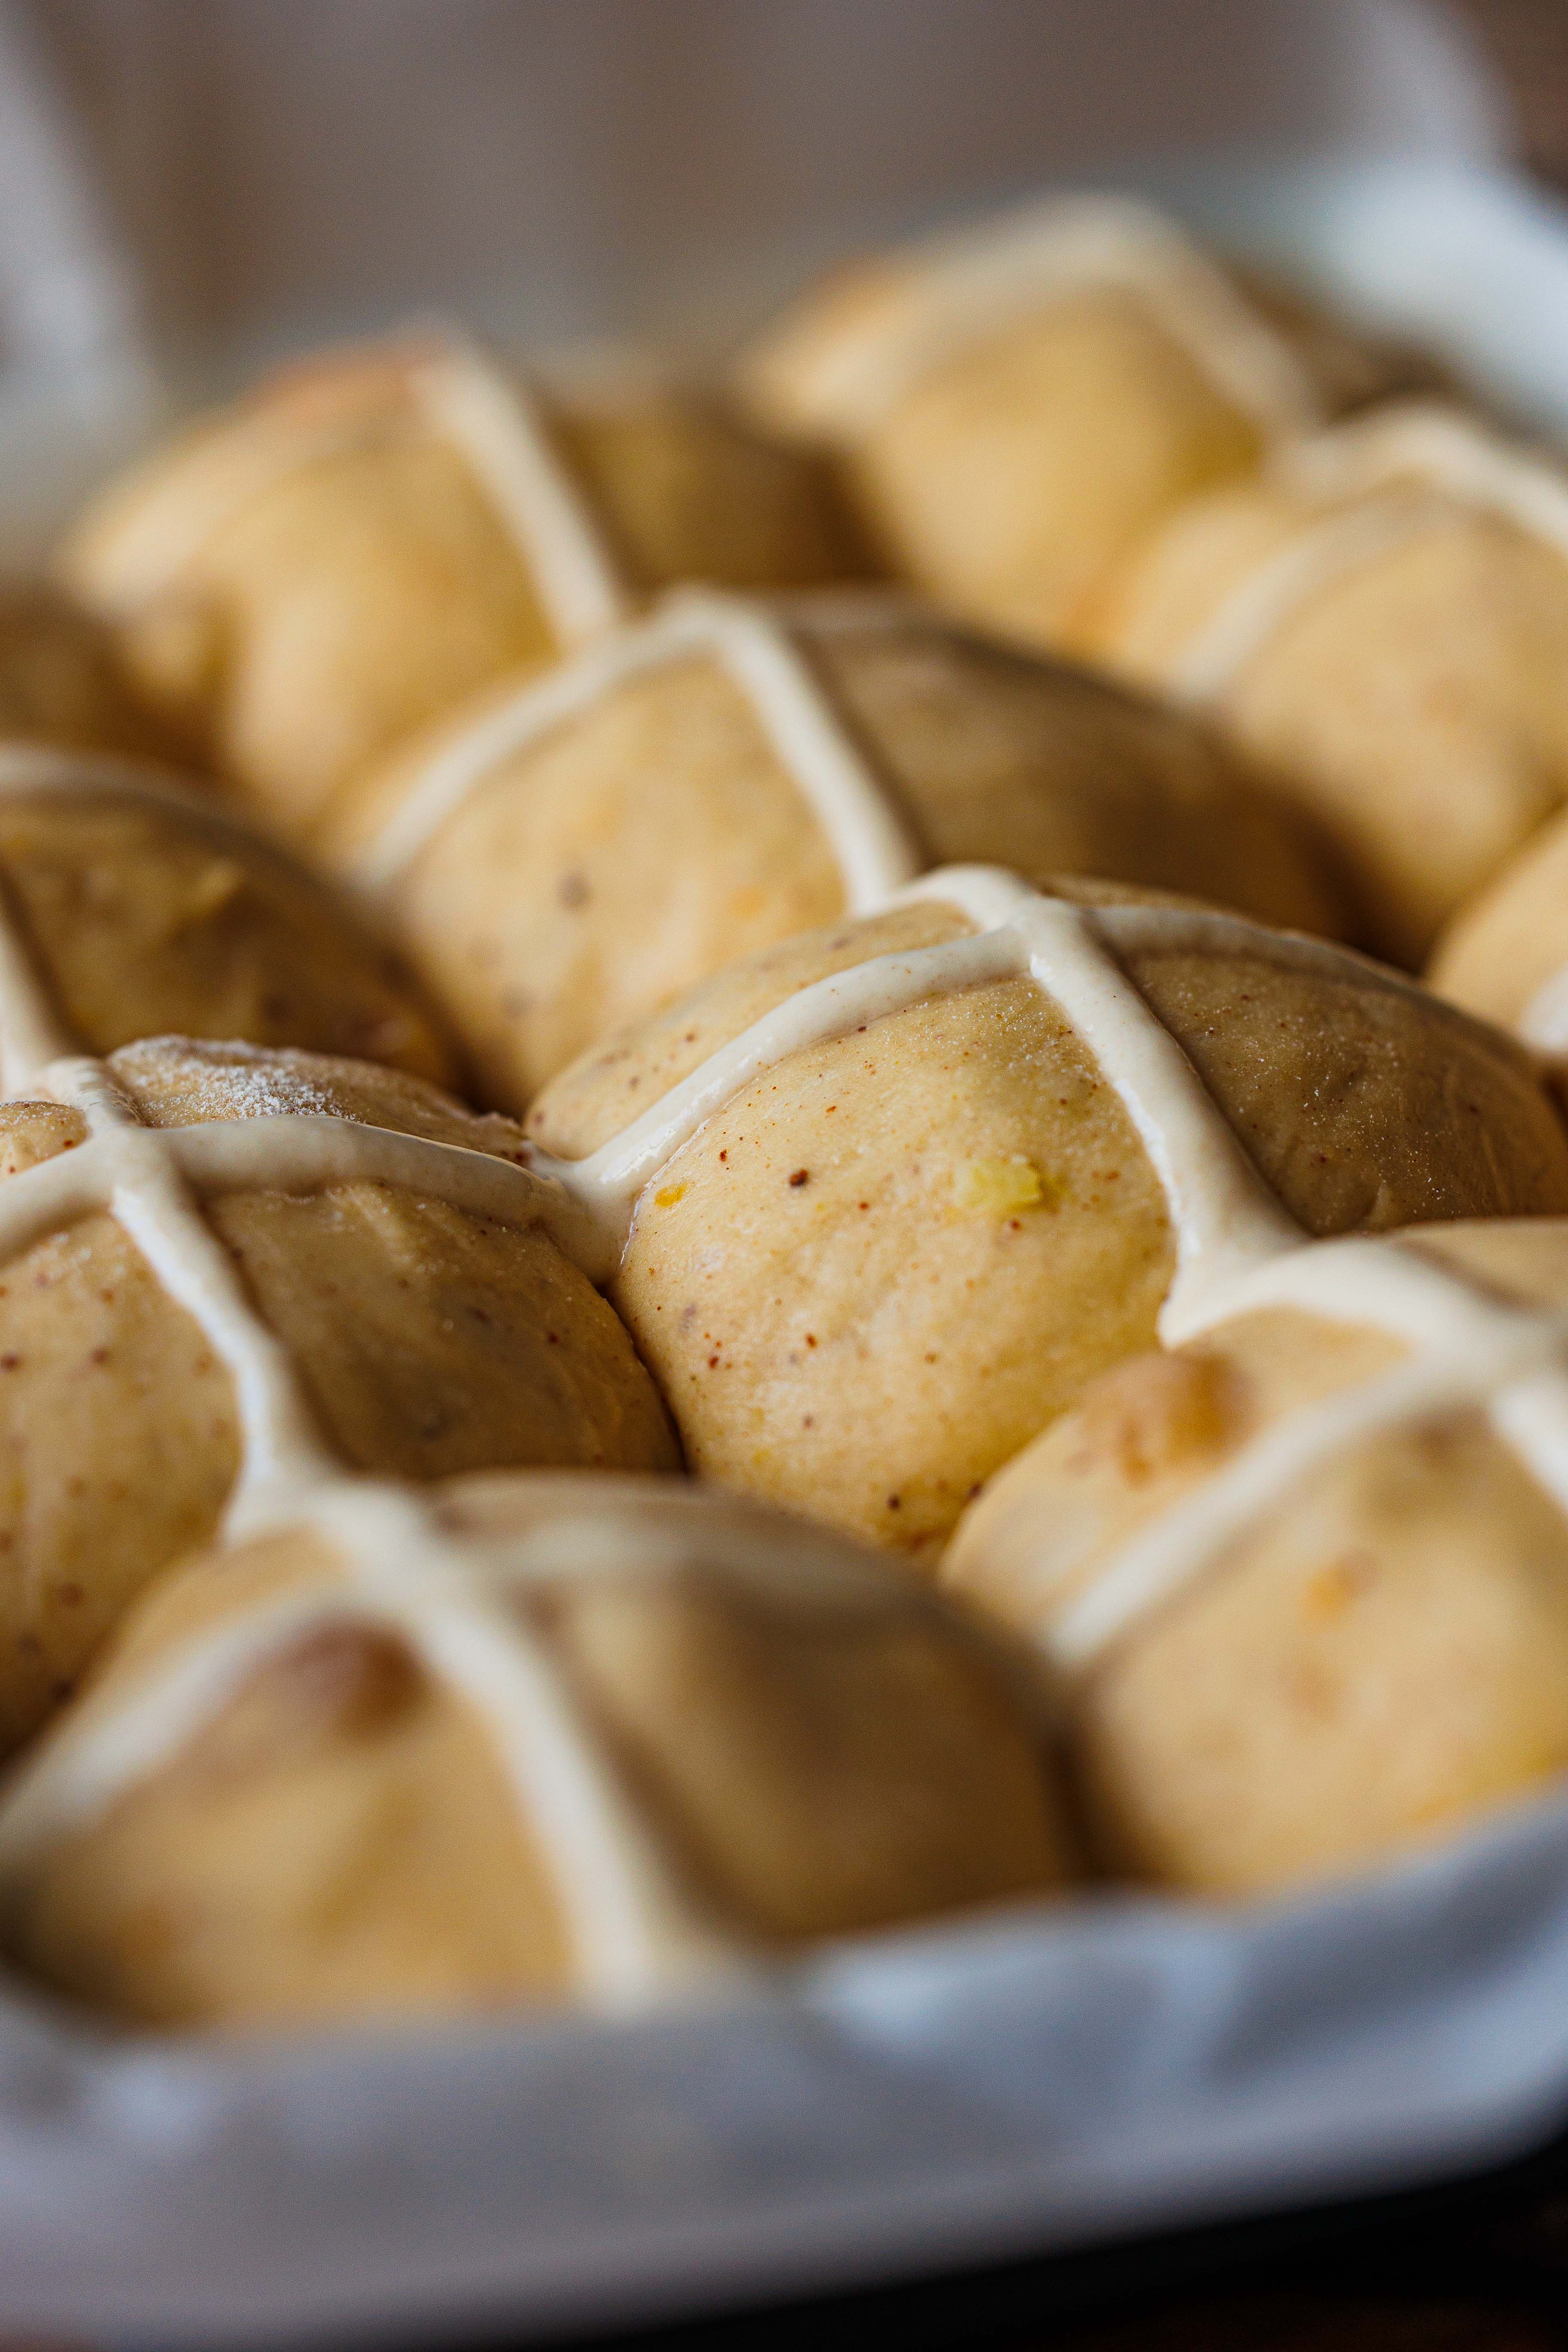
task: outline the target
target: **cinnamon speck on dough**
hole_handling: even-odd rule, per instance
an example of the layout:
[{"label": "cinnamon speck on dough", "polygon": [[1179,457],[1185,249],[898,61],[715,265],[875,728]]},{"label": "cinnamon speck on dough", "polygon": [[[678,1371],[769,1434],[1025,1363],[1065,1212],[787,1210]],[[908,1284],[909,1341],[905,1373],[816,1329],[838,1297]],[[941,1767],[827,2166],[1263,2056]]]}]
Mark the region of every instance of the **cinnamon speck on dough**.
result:
[{"label": "cinnamon speck on dough", "polygon": [[809,1171],[802,1167],[792,1173],[787,1180],[791,1188],[798,1188],[805,1185],[809,1180]]}]

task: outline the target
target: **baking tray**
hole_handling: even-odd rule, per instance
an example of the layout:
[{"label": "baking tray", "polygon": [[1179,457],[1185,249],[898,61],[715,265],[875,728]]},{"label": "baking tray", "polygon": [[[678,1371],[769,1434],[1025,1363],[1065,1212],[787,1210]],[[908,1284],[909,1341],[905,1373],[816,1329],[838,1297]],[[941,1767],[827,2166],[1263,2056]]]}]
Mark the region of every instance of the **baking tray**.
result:
[{"label": "baking tray", "polygon": [[[1478,1832],[1399,1865],[1290,1902],[1220,1908],[1112,1893],[826,1948],[716,2002],[623,2021],[558,2012],[415,2032],[202,2042],[110,2035],[21,1988],[0,1988],[0,2324],[149,2345],[418,2339],[624,2326],[1418,2186],[1521,2154],[1568,2122],[1568,1793],[1510,1809]],[[1539,428],[1568,434],[1568,214],[1509,176],[1430,164],[1328,164],[1150,173],[1140,184],[1228,243],[1317,280],[1359,315],[1418,334]],[[53,481],[69,482],[86,445],[61,439]]]}]

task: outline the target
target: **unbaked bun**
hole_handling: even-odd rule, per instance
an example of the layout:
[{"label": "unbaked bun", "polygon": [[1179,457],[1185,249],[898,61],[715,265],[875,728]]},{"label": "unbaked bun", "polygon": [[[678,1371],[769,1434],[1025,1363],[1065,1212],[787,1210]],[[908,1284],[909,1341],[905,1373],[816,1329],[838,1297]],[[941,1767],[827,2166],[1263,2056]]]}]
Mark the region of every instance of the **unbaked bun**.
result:
[{"label": "unbaked bun", "polygon": [[1059,198],[837,272],[767,332],[745,358],[737,380],[759,415],[780,432],[837,450],[869,521],[905,574],[967,615],[1035,645],[1072,644],[1081,610],[1110,567],[1185,497],[1251,469],[1272,441],[1310,429],[1399,379],[1392,365],[1301,310],[1258,298],[1158,215],[1124,198]]},{"label": "unbaked bun", "polygon": [[322,848],[374,897],[458,1027],[489,1101],[520,1111],[546,1078],[614,1027],[645,1014],[732,959],[847,913],[865,913],[934,863],[1003,857],[1026,872],[1092,872],[1193,892],[1285,924],[1324,932],[1336,928],[1336,903],[1309,840],[1197,724],[1081,672],[1016,654],[958,631],[919,606],[847,592],[781,604],[684,590],[660,610],[534,683],[487,700],[355,793]]},{"label": "unbaked bun", "polygon": [[1135,560],[1100,614],[1098,649],[1126,675],[1214,715],[1330,835],[1362,899],[1366,936],[1380,951],[1412,967],[1424,961],[1437,932],[1568,796],[1568,480],[1547,458],[1509,446],[1462,415],[1424,404],[1369,415],[1278,456],[1261,481],[1192,503]]},{"label": "unbaked bun", "polygon": [[[142,1036],[169,1033],[300,1047],[385,1063],[441,1083],[452,1083],[457,1068],[444,1029],[408,972],[340,895],[201,795],[147,768],[57,751],[0,744],[0,1086],[14,1092],[37,1064],[73,1051],[102,1055]],[[41,1003],[49,1033],[41,1046],[29,1027]]]},{"label": "unbaked bun", "polygon": [[204,740],[214,761],[291,832],[304,831],[359,766],[501,674],[551,658],[626,616],[642,597],[672,579],[708,578],[738,586],[809,584],[863,572],[864,561],[824,473],[807,458],[766,446],[712,398],[639,385],[621,398],[569,399],[531,393],[514,373],[454,339],[430,339],[326,355],[302,364],[195,427],[100,496],[62,553],[62,575],[115,626],[125,660],[148,699]]},{"label": "unbaked bun", "polygon": [[1222,1315],[1172,1355],[1143,1357],[1107,1375],[1071,1413],[1001,1474],[964,1519],[945,1564],[949,1582],[1035,1638],[1052,1664],[1083,1804],[1105,1864],[1184,1888],[1222,1895],[1263,1892],[1371,1863],[1540,1787],[1568,1767],[1568,1224],[1524,1222],[1438,1228],[1289,1251],[1237,1286]]},{"label": "unbaked bun", "polygon": [[0,580],[0,743],[34,743],[142,758],[169,758],[176,746],[136,697],[121,666],[114,635],[100,619],[44,583]]},{"label": "unbaked bun", "polygon": [[879,915],[814,933],[741,962],[566,1071],[542,1093],[527,1124],[548,1168],[602,1224],[614,1297],[670,1403],[693,1469],[932,1560],[973,1489],[1115,1362],[1173,1334],[1240,1269],[1311,1235],[1437,1218],[1568,1210],[1568,1143],[1525,1050],[1394,974],[1326,944],[1110,885],[1062,882],[1047,897],[996,869],[957,868],[928,875]]},{"label": "unbaked bun", "polygon": [[63,1058],[35,1071],[28,1098],[0,1107],[0,1748],[23,1739],[66,1694],[97,1643],[155,1569],[191,1547],[269,1525],[307,1487],[344,1469],[427,1479],[492,1466],[673,1467],[678,1458],[663,1410],[625,1331],[573,1258],[592,1254],[571,1204],[518,1164],[523,1139],[508,1120],[478,1118],[431,1086],[368,1064],[166,1038],[128,1046],[104,1062]]},{"label": "unbaked bun", "polygon": [[1428,983],[1440,994],[1518,1033],[1568,1076],[1568,811],[1546,823],[1477,897],[1463,907],[1439,938],[1427,971]]},{"label": "unbaked bun", "polygon": [[742,1978],[750,1965],[809,1943],[1054,1890],[1068,1867],[1039,1697],[1026,1657],[901,1573],[801,1525],[677,1483],[516,1477],[468,1481],[426,1498],[373,1485],[323,1489],[279,1531],[165,1577],[124,1626],[106,1666],[0,1801],[0,1932],[12,1956],[57,1988],[143,2023],[188,2026],[313,2021],[568,2000],[626,2010]]}]

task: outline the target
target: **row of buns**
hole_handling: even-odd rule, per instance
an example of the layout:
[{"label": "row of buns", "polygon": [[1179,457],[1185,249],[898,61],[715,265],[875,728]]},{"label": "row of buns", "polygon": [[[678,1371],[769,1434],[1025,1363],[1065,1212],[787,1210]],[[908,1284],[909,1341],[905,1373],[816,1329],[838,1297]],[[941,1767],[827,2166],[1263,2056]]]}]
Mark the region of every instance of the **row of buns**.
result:
[{"label": "row of buns", "polygon": [[0,1941],[54,1987],[158,2024],[390,2014],[530,1997],[643,2000],[807,1943],[1125,1874],[1201,1894],[1259,1894],[1379,1859],[1541,1785],[1568,1763],[1568,1138],[1553,1049],[1568,1041],[1568,765],[1558,648],[1568,620],[1568,485],[1425,368],[1225,268],[1133,206],[1073,202],[847,270],[759,340],[725,387],[547,388],[451,336],[311,361],[158,449],[74,526],[48,590],[18,590],[0,619],[0,1731],[18,1759],[0,1799]]}]

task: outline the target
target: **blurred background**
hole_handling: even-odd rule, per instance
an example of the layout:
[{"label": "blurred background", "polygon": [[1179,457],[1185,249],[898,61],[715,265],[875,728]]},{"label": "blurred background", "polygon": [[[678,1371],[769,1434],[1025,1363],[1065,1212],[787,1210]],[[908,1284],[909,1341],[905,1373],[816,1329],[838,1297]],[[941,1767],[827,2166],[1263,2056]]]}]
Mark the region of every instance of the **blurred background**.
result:
[{"label": "blurred background", "polygon": [[1480,155],[1502,151],[1517,134],[1489,48],[1546,39],[1563,7],[1476,6],[1460,13],[1410,0],[0,0],[0,267],[12,356],[82,352],[130,336],[173,347],[215,337],[256,347],[424,305],[457,304],[491,325],[546,336],[593,334],[694,313],[744,299],[747,278],[973,197],[1055,177],[1112,173],[1125,160],[1237,150]]},{"label": "blurred background", "polygon": [[62,419],[120,432],[173,382],[228,380],[288,345],[440,307],[497,334],[537,345],[654,330],[680,342],[710,342],[750,322],[804,273],[853,244],[1054,178],[1105,179],[1223,158],[1313,156],[1489,166],[1519,150],[1552,172],[1568,169],[1568,8],[1555,0],[0,0],[0,464],[42,478]]}]

